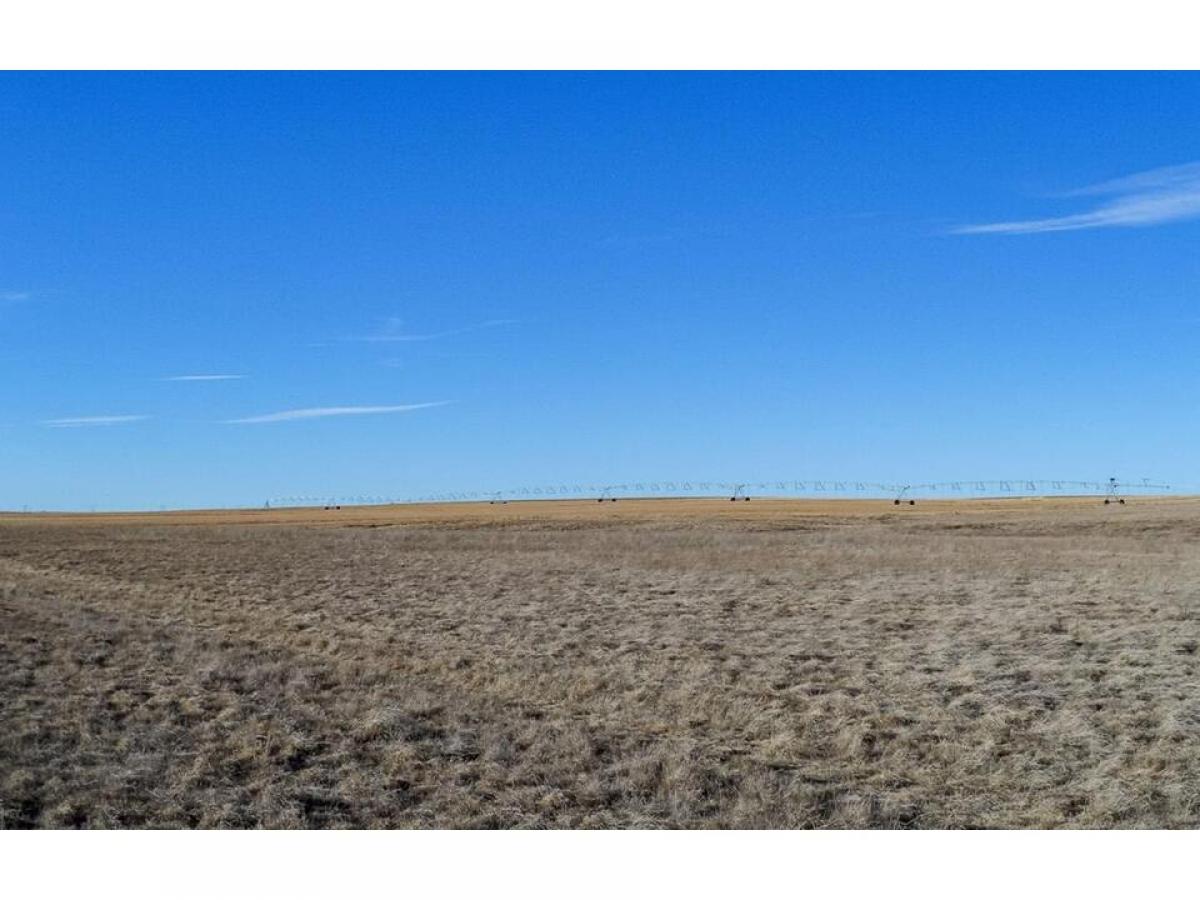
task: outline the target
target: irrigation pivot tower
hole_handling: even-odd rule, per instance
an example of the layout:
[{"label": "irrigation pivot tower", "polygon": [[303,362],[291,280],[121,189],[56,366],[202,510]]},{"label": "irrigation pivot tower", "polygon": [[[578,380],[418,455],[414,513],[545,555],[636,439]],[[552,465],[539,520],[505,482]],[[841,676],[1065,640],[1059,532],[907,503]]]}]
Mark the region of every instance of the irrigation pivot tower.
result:
[{"label": "irrigation pivot tower", "polygon": [[1104,504],[1108,505],[1113,503],[1124,505],[1129,488],[1152,490],[1169,490],[1171,486],[1166,484],[1151,484],[1148,478],[1143,478],[1141,483],[1121,483],[1114,477],[1110,477],[1107,483]]},{"label": "irrigation pivot tower", "polygon": [[1104,501],[1105,506],[1115,502],[1121,505],[1125,505],[1125,498],[1119,494],[1119,485],[1115,477],[1109,477],[1107,485],[1107,492]]}]

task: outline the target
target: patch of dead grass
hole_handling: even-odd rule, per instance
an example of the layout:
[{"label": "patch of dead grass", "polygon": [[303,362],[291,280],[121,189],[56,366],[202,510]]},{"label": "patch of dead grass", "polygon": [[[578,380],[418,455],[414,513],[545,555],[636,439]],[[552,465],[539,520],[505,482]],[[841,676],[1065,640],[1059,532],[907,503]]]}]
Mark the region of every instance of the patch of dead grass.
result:
[{"label": "patch of dead grass", "polygon": [[609,523],[582,516],[569,529],[539,518],[383,528],[23,522],[0,528],[0,827],[1195,827],[1200,821],[1199,593],[1196,504],[1147,502],[1113,510],[1082,504],[941,510],[917,516],[635,516]]}]

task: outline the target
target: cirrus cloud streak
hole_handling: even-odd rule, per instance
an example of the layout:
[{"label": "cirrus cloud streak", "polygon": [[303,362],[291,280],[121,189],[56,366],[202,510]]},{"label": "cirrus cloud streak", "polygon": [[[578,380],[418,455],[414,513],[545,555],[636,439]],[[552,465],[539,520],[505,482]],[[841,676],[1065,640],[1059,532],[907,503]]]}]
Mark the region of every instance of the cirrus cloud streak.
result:
[{"label": "cirrus cloud streak", "polygon": [[225,420],[225,424],[258,424],[332,417],[389,414],[399,413],[447,405],[448,401],[440,401],[412,404],[367,406],[318,407],[289,410],[229,420]]},{"label": "cirrus cloud streak", "polygon": [[104,426],[142,421],[149,419],[148,415],[103,415],[97,416],[70,417],[54,419],[42,420],[41,424],[50,427],[64,428],[75,427]]},{"label": "cirrus cloud streak", "polygon": [[1113,198],[1088,211],[1050,218],[968,225],[951,229],[954,234],[1027,234],[1111,227],[1144,227],[1200,217],[1200,161],[1181,165],[1155,169],[1069,192],[1066,196],[1104,196]]},{"label": "cirrus cloud streak", "polygon": [[458,328],[434,332],[418,333],[406,332],[403,327],[403,321],[396,316],[385,320],[383,328],[374,334],[345,338],[344,340],[367,343],[402,343],[431,341],[464,334],[506,326],[520,324],[520,320],[508,318],[490,320]]},{"label": "cirrus cloud streak", "polygon": [[239,374],[189,374],[185,375],[170,376],[163,379],[164,381],[175,382],[204,382],[238,380],[245,377]]}]

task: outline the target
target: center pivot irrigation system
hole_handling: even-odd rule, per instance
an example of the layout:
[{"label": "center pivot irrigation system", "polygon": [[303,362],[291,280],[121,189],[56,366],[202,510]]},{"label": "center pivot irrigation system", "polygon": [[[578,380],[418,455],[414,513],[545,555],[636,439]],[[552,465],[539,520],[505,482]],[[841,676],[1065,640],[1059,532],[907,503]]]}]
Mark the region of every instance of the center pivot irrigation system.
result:
[{"label": "center pivot irrigation system", "polygon": [[357,496],[298,496],[274,498],[266,502],[266,507],[299,507],[320,506],[327,509],[340,509],[342,505],[385,505],[415,503],[484,502],[494,505],[520,500],[593,498],[597,503],[616,502],[620,499],[643,499],[673,497],[728,497],[730,502],[749,502],[752,496],[782,498],[823,496],[833,498],[863,497],[890,500],[892,505],[915,505],[918,499],[956,497],[1093,496],[1105,503],[1124,505],[1127,497],[1172,491],[1172,486],[1147,480],[1121,481],[1112,476],[1106,480],[1026,479],[992,480],[968,480],[903,484],[839,480],[803,480],[746,482],[692,481],[658,481],[615,484],[564,484],[489,491],[446,492],[417,497]]}]

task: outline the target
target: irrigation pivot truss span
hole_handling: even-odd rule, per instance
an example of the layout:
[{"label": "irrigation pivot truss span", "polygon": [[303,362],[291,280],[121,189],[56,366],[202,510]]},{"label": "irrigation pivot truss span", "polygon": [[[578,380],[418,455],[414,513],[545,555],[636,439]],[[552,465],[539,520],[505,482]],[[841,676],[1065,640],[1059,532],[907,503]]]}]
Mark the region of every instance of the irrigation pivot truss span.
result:
[{"label": "irrigation pivot truss span", "polygon": [[414,497],[371,495],[344,496],[314,495],[271,498],[266,505],[272,507],[321,507],[334,510],[344,505],[386,505],[420,503],[476,502],[503,504],[518,500],[593,499],[601,504],[622,499],[676,497],[727,497],[732,502],[748,502],[753,497],[795,498],[820,496],[832,498],[879,498],[897,505],[915,505],[918,499],[959,497],[1094,496],[1106,503],[1124,504],[1126,497],[1159,493],[1181,488],[1148,480],[1126,481],[1110,478],[1101,480],[1033,479],[965,480],[938,482],[888,483],[838,479],[814,479],[743,482],[673,480],[604,484],[559,484],[519,487],[507,490],[449,491]]}]

